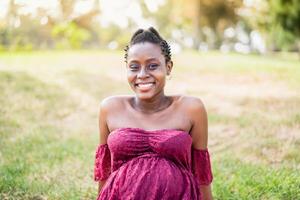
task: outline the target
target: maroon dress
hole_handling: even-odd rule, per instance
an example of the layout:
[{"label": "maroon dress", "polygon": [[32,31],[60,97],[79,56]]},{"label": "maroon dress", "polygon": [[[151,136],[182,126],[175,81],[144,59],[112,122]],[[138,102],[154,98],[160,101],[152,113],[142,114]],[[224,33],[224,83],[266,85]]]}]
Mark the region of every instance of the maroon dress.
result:
[{"label": "maroon dress", "polygon": [[95,158],[94,177],[95,181],[104,180],[108,179],[98,195],[97,200],[197,200],[201,199],[199,185],[209,185],[213,178],[211,168],[209,153],[207,149],[203,150],[192,148],[192,139],[188,132],[180,130],[170,129],[155,130],[151,131],[138,128],[119,128],[110,133],[107,140],[107,144],[102,144],[98,146]]}]

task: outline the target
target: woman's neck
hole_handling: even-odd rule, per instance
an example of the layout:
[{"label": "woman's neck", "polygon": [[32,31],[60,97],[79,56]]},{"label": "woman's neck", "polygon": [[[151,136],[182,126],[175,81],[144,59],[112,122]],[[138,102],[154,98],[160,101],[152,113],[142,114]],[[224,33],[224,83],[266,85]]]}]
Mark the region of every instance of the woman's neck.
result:
[{"label": "woman's neck", "polygon": [[134,97],[132,104],[133,108],[138,111],[146,114],[150,114],[158,112],[165,109],[171,105],[172,104],[172,100],[171,98],[164,95],[165,94],[160,94],[152,99],[148,100],[139,99],[138,97]]}]

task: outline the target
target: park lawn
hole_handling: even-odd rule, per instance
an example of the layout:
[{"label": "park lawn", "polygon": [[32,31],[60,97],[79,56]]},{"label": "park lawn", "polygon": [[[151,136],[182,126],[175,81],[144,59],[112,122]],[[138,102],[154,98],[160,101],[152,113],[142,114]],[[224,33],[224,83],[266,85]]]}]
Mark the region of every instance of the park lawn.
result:
[{"label": "park lawn", "polygon": [[[10,53],[0,53],[0,199],[96,199],[97,186],[93,179],[93,170],[94,154],[98,141],[97,119],[99,102],[106,96],[132,93],[126,83],[126,73],[122,52],[96,51],[64,51],[50,52]],[[215,199],[300,199],[300,65],[298,60],[279,56],[268,56],[210,53],[185,52],[174,56],[174,67],[171,80],[167,81],[166,94],[183,94],[196,96],[202,99],[207,108],[209,120],[209,147],[211,154],[214,177],[212,188]]]}]

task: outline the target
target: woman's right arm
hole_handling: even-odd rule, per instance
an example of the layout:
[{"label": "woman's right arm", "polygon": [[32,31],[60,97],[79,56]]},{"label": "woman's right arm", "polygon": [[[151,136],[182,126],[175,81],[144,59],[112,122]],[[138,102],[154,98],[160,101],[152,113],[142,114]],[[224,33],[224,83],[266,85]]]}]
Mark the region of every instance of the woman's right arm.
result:
[{"label": "woman's right arm", "polygon": [[102,188],[106,182],[106,180],[102,180],[104,181],[99,181],[98,186],[98,194],[99,194]]},{"label": "woman's right arm", "polygon": [[[109,101],[108,99],[104,99],[100,104],[98,119],[99,135],[99,145],[106,144],[107,144],[107,138],[109,134],[109,130],[107,124],[107,116],[109,108]],[[106,180],[99,180],[98,188],[98,192],[99,194],[102,188],[106,182]]]}]

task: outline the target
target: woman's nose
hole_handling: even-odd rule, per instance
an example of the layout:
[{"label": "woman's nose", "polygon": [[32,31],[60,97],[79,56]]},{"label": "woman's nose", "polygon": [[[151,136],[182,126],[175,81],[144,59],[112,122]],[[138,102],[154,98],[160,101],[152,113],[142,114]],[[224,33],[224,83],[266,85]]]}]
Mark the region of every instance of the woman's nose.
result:
[{"label": "woman's nose", "polygon": [[140,78],[144,78],[149,76],[149,75],[146,70],[145,68],[141,68],[141,69],[138,74],[137,77]]}]

